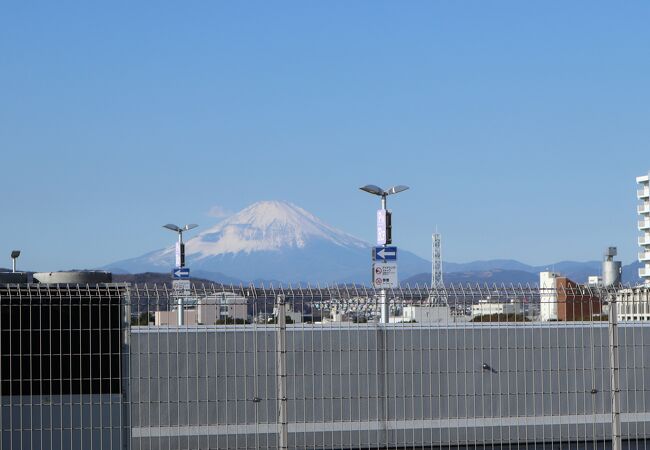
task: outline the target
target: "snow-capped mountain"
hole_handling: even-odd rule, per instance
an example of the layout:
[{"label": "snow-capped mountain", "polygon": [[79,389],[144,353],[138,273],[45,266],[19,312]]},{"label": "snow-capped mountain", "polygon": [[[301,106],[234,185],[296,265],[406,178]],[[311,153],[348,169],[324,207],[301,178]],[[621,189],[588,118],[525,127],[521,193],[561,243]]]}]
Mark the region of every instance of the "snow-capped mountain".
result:
[{"label": "snow-capped mountain", "polygon": [[[342,231],[329,226],[307,211],[291,203],[279,201],[261,201],[250,206],[186,241],[186,262],[194,273],[199,272],[205,277],[214,274],[215,281],[219,281],[218,273],[246,281],[265,279],[287,282],[368,282],[370,278],[370,244]],[[121,261],[111,264],[107,268],[117,271],[139,272],[152,271],[160,272],[170,270],[174,263],[174,247],[171,246],[133,259]],[[427,270],[428,262],[408,252],[400,250],[400,276],[408,276]]]},{"label": "snow-capped mountain", "polygon": [[305,210],[291,203],[275,201],[265,201],[256,203],[209,229],[187,242],[186,251],[200,259],[224,253],[248,253],[262,251],[275,251],[292,248],[305,248],[311,240],[321,240],[338,246],[366,248],[368,244],[352,236],[327,225]]}]

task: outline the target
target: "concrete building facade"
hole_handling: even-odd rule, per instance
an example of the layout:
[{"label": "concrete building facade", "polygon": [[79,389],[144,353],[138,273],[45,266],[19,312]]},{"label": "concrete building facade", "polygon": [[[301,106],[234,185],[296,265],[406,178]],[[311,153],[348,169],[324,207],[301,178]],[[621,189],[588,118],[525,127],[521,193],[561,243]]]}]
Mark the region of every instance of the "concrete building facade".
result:
[{"label": "concrete building facade", "polygon": [[638,258],[643,265],[639,270],[639,277],[643,279],[646,285],[650,285],[650,174],[637,177],[636,181],[639,185],[637,192],[637,198],[641,201],[637,207],[637,211],[639,216],[638,227],[642,234],[638,237],[638,243],[640,247]]},{"label": "concrete building facade", "polygon": [[639,286],[631,288],[620,289],[617,294],[617,314],[619,322],[630,321],[650,321],[650,287],[646,286]]}]

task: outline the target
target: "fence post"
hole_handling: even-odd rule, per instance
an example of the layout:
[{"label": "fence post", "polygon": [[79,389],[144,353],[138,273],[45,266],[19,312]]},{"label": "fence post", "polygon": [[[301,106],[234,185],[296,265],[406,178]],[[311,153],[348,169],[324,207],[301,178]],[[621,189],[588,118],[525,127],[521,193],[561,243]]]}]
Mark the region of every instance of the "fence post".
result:
[{"label": "fence post", "polygon": [[610,296],[609,321],[609,337],[608,341],[609,347],[611,388],[612,430],[612,450],[622,450],[621,423],[620,410],[619,357],[618,327],[617,302],[616,293]]},{"label": "fence post", "polygon": [[278,415],[279,450],[284,450],[288,449],[288,426],[286,386],[287,377],[286,368],[286,307],[284,295],[278,295],[276,304],[277,316],[277,341],[276,345],[277,363],[277,381],[278,403],[279,406]]},{"label": "fence post", "polygon": [[182,295],[179,295],[177,299],[177,322],[178,326],[183,326],[184,324],[184,300]]},{"label": "fence post", "polygon": [[380,307],[381,323],[389,324],[390,308],[389,302],[387,298],[387,294],[386,289],[381,289],[379,299]]},{"label": "fence post", "polygon": [[[131,391],[130,381],[131,377],[131,369],[130,365],[131,355],[131,311],[132,307],[131,296],[131,286],[125,283],[123,295],[119,297],[119,305],[121,316],[121,325],[122,329],[121,344],[120,379],[121,387],[121,410],[120,425],[122,429],[122,449],[127,450],[131,448],[131,405],[130,401]],[[136,306],[137,318],[141,313],[139,310],[140,303]],[[146,311],[148,318],[149,312],[148,305]],[[137,296],[135,301],[139,301],[139,296]]]}]

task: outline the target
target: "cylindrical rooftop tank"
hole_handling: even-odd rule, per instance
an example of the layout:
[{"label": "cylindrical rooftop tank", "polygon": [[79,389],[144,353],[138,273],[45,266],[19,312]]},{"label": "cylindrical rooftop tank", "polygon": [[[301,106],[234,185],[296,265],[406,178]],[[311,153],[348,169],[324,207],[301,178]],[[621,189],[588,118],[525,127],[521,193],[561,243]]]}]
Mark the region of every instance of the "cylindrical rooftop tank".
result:
[{"label": "cylindrical rooftop tank", "polygon": [[621,284],[621,280],[622,270],[621,261],[605,260],[602,264],[602,281],[604,286],[615,286]]},{"label": "cylindrical rooftop tank", "polygon": [[112,283],[112,273],[104,271],[69,271],[67,272],[52,272],[34,273],[33,278],[35,282],[47,284],[87,284]]},{"label": "cylindrical rooftop tank", "polygon": [[28,273],[24,272],[0,272],[0,283],[13,284],[28,283],[29,281]]}]

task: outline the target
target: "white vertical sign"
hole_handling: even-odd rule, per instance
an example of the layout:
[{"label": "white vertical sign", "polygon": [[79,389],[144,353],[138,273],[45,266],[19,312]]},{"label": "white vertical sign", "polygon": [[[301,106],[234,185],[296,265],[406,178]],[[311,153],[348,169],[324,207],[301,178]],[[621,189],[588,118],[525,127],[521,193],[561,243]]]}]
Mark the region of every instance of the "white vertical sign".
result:
[{"label": "white vertical sign", "polygon": [[377,245],[385,245],[387,237],[386,234],[386,209],[377,210]]},{"label": "white vertical sign", "polygon": [[176,242],[175,251],[175,267],[182,267],[181,258],[181,244],[180,242]]}]

